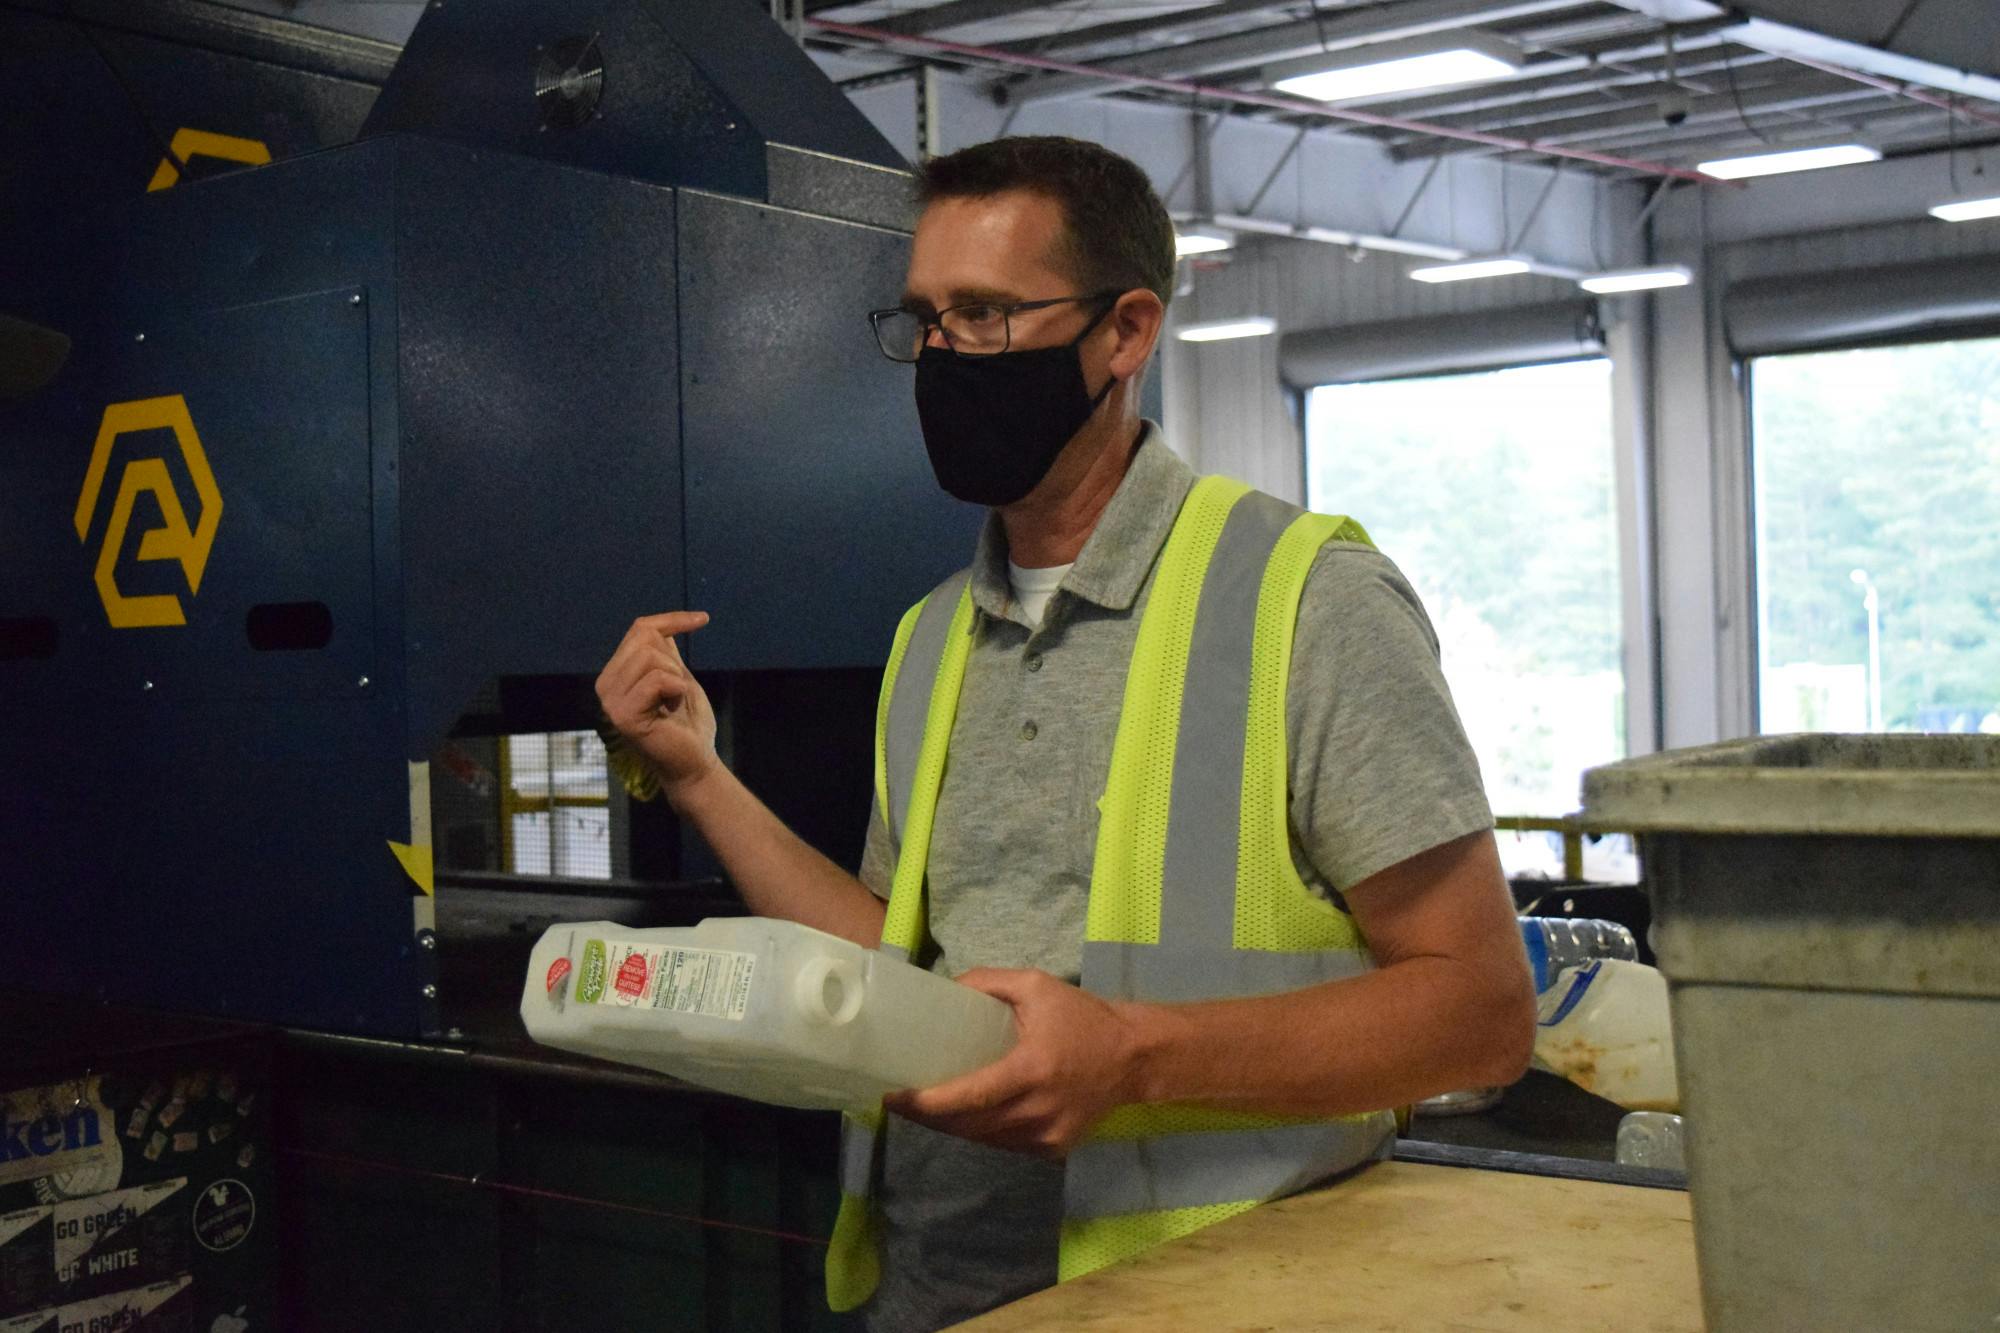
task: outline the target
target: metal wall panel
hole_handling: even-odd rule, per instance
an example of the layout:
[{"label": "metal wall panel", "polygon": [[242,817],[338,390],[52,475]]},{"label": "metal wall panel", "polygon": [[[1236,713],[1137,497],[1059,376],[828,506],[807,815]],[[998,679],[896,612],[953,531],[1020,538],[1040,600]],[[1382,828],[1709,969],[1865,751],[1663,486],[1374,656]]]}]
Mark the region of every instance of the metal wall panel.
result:
[{"label": "metal wall panel", "polygon": [[865,320],[866,310],[893,304],[902,287],[907,237],[690,191],[682,197],[681,280],[689,598],[715,618],[691,643],[691,660],[700,670],[881,665],[901,613],[945,575],[969,562],[983,510],[951,500],[938,491],[921,443],[912,397],[912,370],[882,357]]},{"label": "metal wall panel", "polygon": [[[352,1032],[408,1036],[440,1029],[428,901],[390,846],[426,841],[413,822],[410,774],[493,677],[588,683],[634,616],[690,602],[684,546],[695,541],[719,624],[696,650],[701,669],[844,667],[842,689],[882,663],[899,612],[969,553],[980,512],[939,496],[917,438],[907,371],[879,357],[861,315],[899,289],[904,235],[718,197],[700,199],[701,234],[683,244],[676,189],[412,136],[392,135],[144,191],[151,154],[124,104],[102,99],[57,146],[106,149],[91,169],[62,174],[59,153],[26,154],[58,187],[44,204],[0,218],[0,238],[34,260],[22,310],[75,335],[73,358],[46,391],[0,412],[0,644],[30,647],[0,660],[0,887],[26,927],[0,933],[0,973],[29,988]],[[214,490],[162,422],[135,426],[109,450],[80,542],[74,517],[107,406],[165,396],[186,405]],[[275,602],[322,604],[332,631],[319,648],[259,653],[246,638],[252,608]],[[113,625],[95,578],[102,547],[122,592],[175,598],[181,624]],[[39,46],[104,73],[70,28],[31,22]],[[178,532],[219,513],[206,561],[148,558],[183,554]],[[0,97],[60,96],[4,53],[21,80]],[[35,145],[13,117],[0,124],[0,146]],[[123,494],[128,529],[115,544],[104,537]],[[683,477],[682,434],[704,451]],[[841,793],[865,803],[865,776]]]},{"label": "metal wall panel", "polygon": [[1287,383],[1301,389],[1336,383],[1349,384],[1393,378],[1443,375],[1602,355],[1605,350],[1595,302],[1585,299],[1543,306],[1510,308],[1440,317],[1306,330],[1286,334],[1279,340],[1280,372]]},{"label": "metal wall panel", "polygon": [[[372,84],[203,50],[159,39],[104,31],[95,40],[136,98],[158,136],[168,140],[183,127],[255,140],[265,146],[275,160],[350,141],[356,136],[379,90]],[[198,174],[236,169],[227,159],[189,160]]]},{"label": "metal wall panel", "polygon": [[[590,5],[552,0],[488,0],[478,5],[429,6],[368,119],[364,134],[408,132],[665,183],[718,189],[753,198],[766,198],[765,144],[772,141],[890,167],[904,165],[892,147],[822,75],[767,14],[734,0],[623,0]],[[553,83],[569,56],[588,45],[596,82]],[[573,104],[549,88],[595,88]],[[571,105],[582,119],[568,124]]]},{"label": "metal wall panel", "polygon": [[1723,294],[1723,325],[1732,350],[1742,357],[1894,339],[1991,335],[2000,324],[2000,257],[1972,256],[1747,279],[1732,284]]},{"label": "metal wall panel", "polygon": [[[1709,254],[1720,278],[1727,282],[1774,276],[1865,268],[1883,265],[2000,254],[2000,229],[1989,223],[1946,224],[1927,217],[1906,222],[1844,228],[1738,242],[1713,248]],[[1973,181],[1966,192],[1975,193],[1981,188]]]},{"label": "metal wall panel", "polygon": [[398,238],[401,369],[401,531],[409,648],[408,758],[426,759],[484,682],[501,675],[596,675],[635,616],[685,605],[680,488],[675,192],[661,187],[399,135]]},{"label": "metal wall panel", "polygon": [[503,1053],[295,1036],[281,1049],[276,1141],[286,1207],[277,1220],[285,1253],[280,1327],[301,1332],[573,1329],[591,1324],[721,1333],[852,1329],[858,1321],[828,1311],[821,1268],[837,1205],[837,1116],[763,1106],[700,1092],[640,1071],[579,1067]]},{"label": "metal wall panel", "polygon": [[[0,892],[34,918],[33,929],[0,932],[0,968],[20,986],[142,1004],[361,1031],[419,1031],[433,967],[413,936],[411,886],[385,845],[410,834],[399,693],[400,629],[393,456],[371,449],[366,430],[395,437],[390,154],[363,146],[134,196],[116,219],[117,266],[71,363],[44,394],[6,409],[0,485],[8,510],[0,568],[0,614],[45,615],[59,622],[53,659],[0,662],[0,843],[9,849]],[[171,392],[186,397],[224,505],[198,590],[169,562],[118,562],[140,592],[157,570],[169,570],[187,625],[110,630],[95,584],[96,544],[78,541],[72,521],[106,404]],[[243,639],[249,604],[278,597],[324,601],[336,617],[326,655],[257,655]],[[114,500],[128,462],[167,455],[158,431],[115,447],[105,486]],[[183,463],[167,471],[191,523],[196,499]],[[131,537],[161,522],[148,494]]]},{"label": "metal wall panel", "polygon": [[[354,695],[361,677],[379,676],[369,569],[371,517],[367,313],[357,287],[211,311],[172,311],[110,347],[93,406],[179,398],[194,436],[182,442],[170,428],[155,427],[102,438],[105,470],[80,543],[68,506],[26,512],[30,547],[61,554],[64,569],[48,588],[65,630],[60,658],[24,665],[24,678],[44,668],[48,695],[74,705],[146,689],[174,699]],[[195,592],[180,561],[147,559],[162,493],[142,489],[128,508],[120,497],[155,459],[164,464],[171,493],[191,528],[208,518],[194,471],[207,473],[219,511]],[[330,612],[331,639],[315,649],[258,649],[246,634],[253,607],[317,602]],[[186,624],[132,629],[113,626],[99,586],[108,568],[120,598],[172,597]],[[68,443],[79,494],[99,431],[86,419],[87,429]]]},{"label": "metal wall panel", "polygon": [[409,884],[387,851],[385,839],[409,835],[403,766],[381,762],[395,738],[395,712],[388,700],[179,700],[157,690],[51,716],[31,707],[9,710],[0,729],[0,769],[11,787],[0,807],[0,842],[9,849],[0,890],[31,925],[0,936],[0,962],[13,986],[153,1007],[359,1031],[416,1032],[426,968],[412,939]]}]

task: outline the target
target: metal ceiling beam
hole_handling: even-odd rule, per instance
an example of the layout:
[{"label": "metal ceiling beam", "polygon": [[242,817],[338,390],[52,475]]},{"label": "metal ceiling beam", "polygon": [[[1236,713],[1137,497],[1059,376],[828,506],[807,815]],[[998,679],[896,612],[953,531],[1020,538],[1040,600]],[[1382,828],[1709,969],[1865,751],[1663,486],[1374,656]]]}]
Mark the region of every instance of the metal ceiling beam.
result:
[{"label": "metal ceiling beam", "polygon": [[1608,47],[1651,37],[1661,31],[1661,26],[1640,16],[1621,10],[1587,14],[1572,19],[1558,18],[1538,24],[1531,32],[1486,25],[1486,30],[1518,44],[1530,55],[1542,52],[1566,54],[1584,51],[1594,47]]},{"label": "metal ceiling beam", "polygon": [[1706,0],[1608,0],[1636,12],[1675,22],[1730,16],[1740,20],[1730,31],[1732,41],[1803,62],[1820,62],[1894,81],[1992,101],[2000,101],[2000,76],[1950,66],[1832,36],[1792,24],[1751,17]]},{"label": "metal ceiling beam", "polygon": [[[1342,105],[1367,108],[1387,108],[1436,123],[1437,115],[1415,111],[1417,106],[1455,105],[1460,109],[1477,109],[1518,90],[1527,98],[1554,81],[1590,71],[1595,77],[1582,86],[1600,86],[1618,78],[1630,78],[1643,68],[1641,62],[1664,58],[1664,37],[1633,43],[1628,33],[1623,45],[1610,41],[1575,44],[1558,56],[1533,60],[1514,73],[1473,87],[1456,89],[1450,94],[1412,100],[1406,93],[1344,100]],[[1722,45],[1722,39],[1701,30],[1676,29],[1676,53],[1708,49]],[[1528,47],[1544,46],[1548,42],[1542,30],[1503,33],[1506,39]],[[1260,78],[1260,66],[1216,74],[1216,83],[1249,82]],[[1691,84],[1691,91],[1713,91]]]},{"label": "metal ceiling beam", "polygon": [[[1851,104],[1844,114],[1805,123],[1766,121],[1747,128],[1739,122],[1718,122],[1667,131],[1662,129],[1603,136],[1600,142],[1630,144],[1683,161],[1797,145],[1824,144],[1839,138],[1873,143],[1878,134],[1905,123],[1917,113],[1898,109],[1909,105],[1882,98],[1876,102]],[[1923,112],[1922,118],[1939,126],[1938,139],[1945,138],[1940,118]],[[1719,144],[1725,151],[1714,151]]]},{"label": "metal ceiling beam", "polygon": [[[1540,109],[1546,106],[1585,105],[1587,101],[1651,88],[1666,89],[1664,63],[1658,55],[1628,57],[1623,63],[1630,72],[1606,73],[1602,70],[1587,78],[1565,74],[1526,83],[1499,83],[1480,89],[1460,89],[1455,96],[1438,96],[1396,104],[1400,113],[1442,124],[1475,123],[1481,118],[1520,109]],[[1683,87],[1710,74],[1726,74],[1725,61],[1718,59],[1678,64],[1676,81]],[[1729,60],[1739,75],[1749,71],[1753,78],[1768,74],[1768,66],[1780,58],[1752,52],[1748,57]]]},{"label": "metal ceiling beam", "polygon": [[[1664,30],[1656,29],[1656,35],[1635,43],[1628,32],[1621,41],[1606,38],[1566,45],[1563,55],[1534,61],[1513,75],[1474,87],[1416,100],[1400,95],[1343,101],[1343,106],[1388,112],[1432,124],[1452,124],[1464,128],[1479,128],[1494,107],[1514,102],[1529,103],[1550,89],[1587,92],[1619,83],[1642,83],[1662,80],[1658,62],[1664,57]],[[1720,22],[1673,29],[1677,54],[1722,46],[1722,39],[1709,30],[1726,26]],[[1545,29],[1505,32],[1501,35],[1528,48],[1553,47]],[[1213,82],[1257,86],[1260,67],[1217,73]],[[1687,92],[1715,92],[1688,73],[1677,80]],[[1480,113],[1452,119],[1416,109],[1421,107]],[[1364,129],[1356,132],[1386,143],[1402,142],[1399,136]],[[1754,60],[1763,61],[1777,58],[1754,54]]]},{"label": "metal ceiling beam", "polygon": [[[1485,105],[1476,105],[1461,114],[1425,117],[1432,122],[1457,127],[1487,128],[1496,132],[1531,134],[1533,127],[1572,117],[1656,104],[1670,89],[1658,78],[1632,78],[1581,85],[1568,84],[1569,91],[1554,92],[1542,97],[1504,100]],[[1390,146],[1397,149],[1421,143],[1417,135],[1392,139]],[[1770,80],[1761,79],[1744,83],[1745,90],[1770,87]]]},{"label": "metal ceiling beam", "polygon": [[[1853,98],[1829,98],[1826,105],[1844,102],[1865,102],[1878,98],[1929,105],[1975,123],[2000,128],[2000,108],[1977,106],[1891,81],[1820,63],[1790,60],[1766,54],[1761,59],[1780,63],[1785,70],[1809,69],[1857,90]],[[1623,146],[1654,146],[1686,135],[1639,114],[1635,118],[1638,127],[1616,136],[1613,142]],[[1496,122],[1482,118],[1432,118],[1434,122],[1459,127],[1470,126],[1498,133],[1519,132],[1534,118]],[[1393,140],[1389,147],[1400,157],[1424,157],[1434,150],[1418,136]],[[1760,82],[1741,89],[1746,108],[1753,110],[1770,96],[1770,84]],[[1719,89],[1708,92],[1724,120],[1736,115],[1733,95],[1725,100]],[[1536,141],[1563,142],[1562,136],[1538,131]],[[1567,142],[1590,142],[1601,148],[1608,145],[1601,135]],[[1697,127],[1712,117],[1691,116]],[[1821,135],[1839,130],[1821,125]],[[1413,114],[1410,107],[1397,108]]]},{"label": "metal ceiling beam", "polygon": [[[1497,161],[1466,161],[1453,168],[1448,192],[1442,165],[1435,172],[1436,183],[1393,237],[1386,234],[1430,164],[1396,165],[1375,143],[1324,117],[1298,118],[1311,128],[1294,153],[1298,126],[1261,121],[1230,104],[1186,92],[1142,91],[1132,95],[1053,103],[1023,110],[1013,128],[1023,134],[1070,135],[1109,142],[1143,168],[1159,190],[1185,169],[1195,137],[1188,112],[1199,109],[1219,131],[1211,159],[1216,218],[1251,216],[1273,233],[1377,248],[1488,253],[1503,245],[1500,201],[1504,193],[1514,206],[1507,216],[1515,228],[1551,170],[1549,159],[1517,158],[1504,173]],[[1538,261],[1578,268],[1624,266],[1646,258],[1622,228],[1644,199],[1638,189],[1603,188],[1610,180],[1630,177],[1632,167],[1565,171],[1523,248]],[[947,148],[993,138],[1008,112],[991,101],[985,86],[998,62],[987,61],[974,74],[941,79]],[[901,144],[908,150],[907,113],[901,93],[886,90],[864,95],[903,119]],[[1167,204],[1178,217],[1192,213],[1191,196],[1185,182]],[[1599,254],[1591,245],[1592,218],[1599,221]],[[1273,167],[1290,151],[1290,159],[1266,189]],[[857,63],[850,55],[837,62],[845,69]],[[897,54],[918,55],[914,46]]]},{"label": "metal ceiling beam", "polygon": [[[1266,14],[1297,5],[1295,0],[1220,0],[1214,3],[1166,14],[1096,24],[1016,41],[992,43],[997,49],[1047,54],[1084,52],[1101,45],[1122,44],[1137,36],[1173,42],[1183,33],[1201,33],[1220,24],[1232,24],[1250,16]],[[1132,54],[1129,50],[1106,54]]]},{"label": "metal ceiling beam", "polygon": [[1856,82],[1995,127],[2000,127],[2000,110],[1968,104],[1962,99],[1941,96],[1926,89],[1914,87],[1865,72],[1804,57],[1789,57],[1797,63],[1838,75]]},{"label": "metal ceiling beam", "polygon": [[[1559,88],[1580,94],[1578,106],[1597,111],[1618,104],[1619,99],[1604,91],[1618,84],[1665,83],[1660,66],[1647,63],[1663,54],[1662,45],[1656,42],[1636,47],[1588,49],[1551,60],[1537,60],[1512,77],[1496,80],[1480,87],[1456,90],[1456,98],[1434,97],[1414,102],[1400,95],[1342,100],[1343,107],[1391,114],[1421,121],[1428,126],[1491,131],[1495,108],[1516,104],[1531,108],[1546,90]],[[1384,144],[1401,145],[1423,137],[1359,128],[1355,132]],[[1255,87],[1260,71],[1254,69],[1218,75],[1217,82]],[[1434,106],[1441,103],[1471,114],[1443,117],[1414,111],[1416,105]],[[1676,77],[1684,91],[1702,94],[1718,91],[1692,78]],[[1698,39],[1686,45],[1708,46],[1719,39]],[[1521,34],[1513,33],[1508,39],[1526,42]],[[1593,78],[1578,79],[1578,73],[1593,72]]]},{"label": "metal ceiling beam", "polygon": [[1054,9],[1049,0],[948,0],[942,3],[875,20],[871,25],[881,30],[907,36],[920,35],[1016,16],[1037,10]]},{"label": "metal ceiling beam", "polygon": [[[1491,108],[1462,116],[1429,118],[1434,123],[1542,139],[1565,128],[1565,122],[1607,115],[1646,113],[1655,127],[1663,123],[1659,100],[1670,89],[1661,81],[1641,81],[1633,84],[1605,85],[1587,91]],[[1711,104],[1727,107],[1733,104],[1733,95],[1767,97],[1779,90],[1807,95],[1817,92],[1853,89],[1851,82],[1787,64],[1759,68],[1756,77],[1742,78],[1734,88],[1678,85],[1686,100],[1682,112],[1692,115]],[[1420,146],[1413,140],[1404,140],[1392,146]]]},{"label": "metal ceiling beam", "polygon": [[[1170,44],[1184,44],[1240,30],[1242,18],[1288,8],[1296,12],[1299,0],[1221,0],[1201,7],[1141,18],[1113,22],[1012,41],[990,43],[997,49],[1044,54],[1064,53],[1071,59],[1100,60],[1158,50]],[[1575,25],[1561,25],[1543,30],[1524,40],[1533,50],[1545,43],[1587,49],[1592,45],[1631,43],[1636,32],[1659,31],[1656,25],[1617,10],[1609,20],[1600,17]],[[1687,25],[1684,31],[1696,31],[1704,25]],[[1141,45],[1135,38],[1151,39]]]},{"label": "metal ceiling beam", "polygon": [[1560,148],[1541,149],[1523,140],[1432,126],[1425,123],[1286,96],[1209,85],[1183,80],[1108,73],[1093,67],[926,37],[903,37],[864,26],[810,19],[807,24],[815,33],[844,37],[870,46],[967,57],[992,64],[1073,75],[1136,91],[1163,92],[1198,101],[1274,110],[1293,117],[1327,120],[1478,142],[1498,149],[1536,153],[1555,158],[1566,158],[1643,174],[1676,176],[1705,183],[1720,183],[1698,173],[1645,160]]},{"label": "metal ceiling beam", "polygon": [[[1730,94],[1693,99],[1685,119],[1678,125],[1667,125],[1657,109],[1649,105],[1633,105],[1591,115],[1566,117],[1537,126],[1531,137],[1537,145],[1569,146],[1627,133],[1661,136],[1684,127],[1740,122],[1744,116],[1785,116],[1812,112],[1821,107],[1846,105],[1879,98],[1880,92],[1841,81],[1815,79],[1744,93],[1740,101]],[[1474,150],[1476,146],[1433,142],[1391,150],[1397,161],[1419,160]]]},{"label": "metal ceiling beam", "polygon": [[[1409,0],[1352,14],[1330,14],[1321,19],[1284,23],[1223,37],[1109,60],[1089,67],[1095,73],[1150,78],[1183,78],[1385,41],[1419,37],[1460,28],[1582,7],[1580,0]],[[1004,90],[1008,101],[1024,104],[1060,98],[1095,95],[1103,91],[1102,82],[1087,74],[1042,76]]]},{"label": "metal ceiling beam", "polygon": [[[1763,139],[1746,136],[1692,139],[1674,147],[1673,155],[1689,163],[1718,160],[1813,146],[1826,142],[1823,136],[1794,131],[1790,132],[1773,132]],[[1904,151],[1926,151],[1944,144],[1941,138],[1933,142],[1913,141],[1891,146]]]}]

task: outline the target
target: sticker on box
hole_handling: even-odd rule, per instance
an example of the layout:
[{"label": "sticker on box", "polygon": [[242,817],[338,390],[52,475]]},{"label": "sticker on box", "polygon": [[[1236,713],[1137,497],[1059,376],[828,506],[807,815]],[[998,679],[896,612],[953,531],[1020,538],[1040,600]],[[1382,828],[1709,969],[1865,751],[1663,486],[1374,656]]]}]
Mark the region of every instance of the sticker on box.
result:
[{"label": "sticker on box", "polygon": [[0,1186],[28,1180],[42,1182],[36,1191],[42,1202],[77,1197],[117,1187],[122,1177],[123,1156],[110,1110],[102,1102],[101,1078],[94,1078],[10,1092],[0,1097]]},{"label": "sticker on box", "polygon": [[193,1211],[192,1224],[196,1238],[203,1247],[213,1252],[225,1252],[241,1244],[249,1235],[255,1223],[256,1207],[252,1192],[241,1181],[225,1177],[204,1190]]},{"label": "sticker on box", "polygon": [[60,1204],[54,1210],[54,1263],[58,1281],[67,1284],[148,1267],[146,1249],[136,1223],[182,1190],[186,1178],[179,1178]]},{"label": "sticker on box", "polygon": [[190,1288],[192,1277],[185,1275],[133,1289],[99,1296],[31,1314],[0,1321],[0,1333],[65,1333],[69,1330],[115,1330],[164,1326],[170,1302],[178,1306],[179,1327],[188,1328],[191,1301],[175,1301]]}]

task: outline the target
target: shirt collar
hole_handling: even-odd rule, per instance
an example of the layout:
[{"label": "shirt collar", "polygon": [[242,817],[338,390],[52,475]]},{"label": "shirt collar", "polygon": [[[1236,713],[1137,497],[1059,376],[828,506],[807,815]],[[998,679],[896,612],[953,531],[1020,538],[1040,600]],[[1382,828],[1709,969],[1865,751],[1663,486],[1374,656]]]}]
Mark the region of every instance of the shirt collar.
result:
[{"label": "shirt collar", "polygon": [[[1109,610],[1130,610],[1173,526],[1196,474],[1165,444],[1158,426],[1146,421],[1131,464],[1059,589]],[[989,616],[1008,620],[1011,597],[1005,533],[997,513],[989,511],[978,542],[971,574],[973,604]]]}]

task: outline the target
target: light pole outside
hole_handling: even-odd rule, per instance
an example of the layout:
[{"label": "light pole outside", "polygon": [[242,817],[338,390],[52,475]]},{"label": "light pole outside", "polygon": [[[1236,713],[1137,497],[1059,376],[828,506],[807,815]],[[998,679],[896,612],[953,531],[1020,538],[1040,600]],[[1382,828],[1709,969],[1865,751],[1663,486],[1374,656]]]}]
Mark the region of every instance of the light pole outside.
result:
[{"label": "light pole outside", "polygon": [[1883,726],[1882,684],[1880,648],[1879,592],[1866,569],[1855,568],[1850,575],[1851,581],[1864,589],[1863,601],[1867,617],[1869,711],[1869,728],[1871,732],[1882,732]]}]

